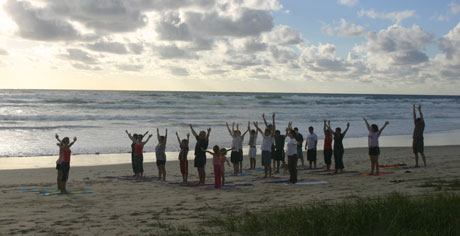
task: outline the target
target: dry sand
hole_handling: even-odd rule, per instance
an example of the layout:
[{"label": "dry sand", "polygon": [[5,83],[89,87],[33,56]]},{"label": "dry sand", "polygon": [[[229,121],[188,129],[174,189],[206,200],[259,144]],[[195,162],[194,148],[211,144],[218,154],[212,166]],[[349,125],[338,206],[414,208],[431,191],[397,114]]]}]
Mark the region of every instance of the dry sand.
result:
[{"label": "dry sand", "polygon": [[[310,170],[298,170],[298,178],[307,181],[328,181],[328,184],[288,186],[282,183],[272,184],[254,178],[263,176],[263,172],[249,171],[247,176],[226,178],[233,184],[250,183],[254,186],[243,186],[234,189],[216,190],[202,190],[203,187],[184,187],[172,182],[181,180],[178,162],[169,161],[167,165],[167,182],[123,180],[119,177],[132,175],[131,166],[126,164],[88,167],[71,167],[68,188],[75,190],[81,189],[94,191],[93,193],[43,196],[36,192],[22,192],[22,190],[56,188],[56,169],[0,170],[1,203],[0,216],[0,235],[55,235],[59,234],[72,235],[156,235],[164,233],[167,225],[176,227],[185,226],[191,229],[201,228],[206,220],[224,216],[229,213],[240,213],[246,211],[261,211],[279,207],[312,204],[316,201],[323,200],[331,201],[348,199],[354,197],[377,196],[393,192],[399,192],[414,195],[419,195],[436,191],[432,188],[421,187],[426,181],[439,179],[448,180],[459,178],[460,162],[460,146],[425,147],[429,168],[407,168],[414,165],[413,155],[410,148],[382,148],[380,164],[406,163],[407,167],[380,168],[383,171],[396,173],[379,176],[360,176],[368,172],[370,164],[366,148],[346,149],[344,159],[346,173],[335,174]],[[157,175],[156,164],[147,162],[144,166],[146,176]],[[209,159],[206,168],[207,182],[213,182],[212,167]],[[197,173],[190,160],[189,177],[190,181],[196,181]],[[321,150],[318,154],[318,167],[322,167],[324,163]],[[282,179],[288,179],[288,172],[274,175]],[[244,169],[249,167],[248,157],[245,157]],[[260,157],[257,157],[257,167],[260,167]],[[226,166],[227,174],[233,169]],[[188,158],[193,159],[193,153]]]}]

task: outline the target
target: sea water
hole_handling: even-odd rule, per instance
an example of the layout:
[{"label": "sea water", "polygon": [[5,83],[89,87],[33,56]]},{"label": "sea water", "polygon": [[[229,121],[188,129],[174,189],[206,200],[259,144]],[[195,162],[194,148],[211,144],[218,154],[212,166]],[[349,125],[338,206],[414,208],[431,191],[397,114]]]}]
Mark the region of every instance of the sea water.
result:
[{"label": "sea water", "polygon": [[[404,142],[404,146],[410,146],[410,138],[413,131],[412,104],[421,104],[426,123],[425,136],[432,134],[444,138],[444,133],[460,129],[460,96],[386,95],[318,94],[253,93],[191,92],[119,91],[36,90],[0,90],[0,157],[52,156],[59,153],[54,136],[57,132],[61,138],[65,136],[78,138],[77,142],[72,148],[73,154],[113,154],[130,152],[131,142],[125,132],[142,133],[148,131],[154,135],[144,149],[150,153],[158,142],[156,138],[156,128],[163,135],[168,127],[167,152],[179,151],[179,145],[175,135],[177,131],[182,139],[190,131],[189,124],[193,124],[194,129],[198,132],[211,127],[210,148],[215,144],[225,147],[230,147],[231,139],[225,124],[238,123],[241,130],[246,129],[248,121],[258,121],[261,128],[265,128],[261,114],[265,113],[267,120],[271,123],[271,114],[276,113],[276,126],[283,134],[289,120],[306,137],[308,126],[313,126],[321,140],[323,136],[323,119],[331,120],[333,128],[338,127],[345,129],[347,121],[352,125],[346,137],[350,140],[360,140],[348,146],[366,146],[367,130],[362,119],[363,116],[380,126],[387,120],[391,123],[383,132],[383,136],[397,137]],[[192,135],[190,145],[191,151],[196,143]],[[247,135],[244,144],[249,140]],[[261,144],[261,136],[257,142]],[[438,140],[438,144],[445,143]],[[387,139],[391,145],[391,139]]]}]

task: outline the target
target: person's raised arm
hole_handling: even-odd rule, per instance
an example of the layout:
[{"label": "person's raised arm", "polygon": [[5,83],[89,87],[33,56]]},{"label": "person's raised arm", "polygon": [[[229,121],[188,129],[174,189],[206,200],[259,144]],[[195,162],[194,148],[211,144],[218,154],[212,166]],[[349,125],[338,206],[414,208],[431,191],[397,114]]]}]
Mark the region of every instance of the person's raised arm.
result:
[{"label": "person's raised arm", "polygon": [[263,112],[262,116],[265,126],[268,127],[268,124],[265,118],[265,114]]},{"label": "person's raised arm", "polygon": [[420,106],[419,104],[418,109],[420,116],[421,120],[424,121],[423,115],[421,109],[421,104]]},{"label": "person's raised arm", "polygon": [[73,144],[77,141],[77,137],[74,137],[72,142],[68,145],[68,147],[69,149],[72,145],[73,147]]},{"label": "person's raised arm", "polygon": [[146,131],[143,136],[146,136],[149,132],[150,131]]},{"label": "person's raised arm", "polygon": [[248,131],[249,133],[250,127],[250,123],[248,120],[248,125],[247,129],[242,135],[243,139],[244,137],[247,133]]},{"label": "person's raised arm", "polygon": [[159,130],[157,127],[157,139],[159,143],[160,141],[160,137]]},{"label": "person's raised arm", "polygon": [[273,133],[276,129],[275,120],[275,113],[273,113],[272,115],[273,129]]},{"label": "person's raised arm", "polygon": [[187,135],[187,143],[188,145],[190,140],[189,136],[190,138],[190,133],[187,133],[186,137]]},{"label": "person's raised arm", "polygon": [[150,140],[150,139],[153,135],[154,134],[150,134],[147,139],[147,140],[141,143],[144,145]]},{"label": "person's raised arm", "polygon": [[265,135],[264,134],[260,128],[258,126],[258,122],[253,122],[254,125],[257,131],[261,133],[261,135]]},{"label": "person's raised arm", "polygon": [[209,141],[209,137],[211,132],[211,128],[208,128],[207,130],[206,141]]},{"label": "person's raised arm", "polygon": [[327,128],[331,134],[335,134],[335,133],[331,128],[331,123],[329,119],[328,123],[328,127]]},{"label": "person's raised arm", "polygon": [[324,123],[323,130],[325,137],[327,135],[327,131],[328,131],[326,122],[328,121],[324,120]]},{"label": "person's raised arm", "polygon": [[181,146],[181,141],[179,136],[178,133],[179,132],[176,132],[176,136],[179,143]]},{"label": "person's raised arm", "polygon": [[344,137],[349,129],[350,125],[350,124],[348,121],[347,126],[347,127],[342,134]]},{"label": "person's raised arm", "polygon": [[61,143],[61,141],[58,134],[56,132],[55,136],[56,140],[60,143]]},{"label": "person's raised arm", "polygon": [[228,122],[226,122],[226,126],[229,133],[233,138],[234,135],[232,131],[229,126]]},{"label": "person's raised arm", "polygon": [[369,131],[371,131],[371,128],[368,122],[364,116],[363,119],[365,123],[368,130]]},{"label": "person's raised arm", "polygon": [[198,136],[194,129],[193,128],[192,124],[188,125],[190,126],[192,134],[196,137]]},{"label": "person's raised arm", "polygon": [[130,134],[126,129],[125,131],[131,141],[134,142],[134,139],[132,135],[131,136],[131,132]]},{"label": "person's raised arm", "polygon": [[167,140],[168,134],[168,129],[166,128],[165,132],[164,141],[162,145],[165,150],[166,147]]},{"label": "person's raised arm", "polygon": [[416,117],[415,104],[413,104],[413,117],[414,125],[416,122]]},{"label": "person's raised arm", "polygon": [[380,135],[384,129],[389,123],[389,121],[386,121],[383,126],[378,132],[378,136],[380,136]]}]

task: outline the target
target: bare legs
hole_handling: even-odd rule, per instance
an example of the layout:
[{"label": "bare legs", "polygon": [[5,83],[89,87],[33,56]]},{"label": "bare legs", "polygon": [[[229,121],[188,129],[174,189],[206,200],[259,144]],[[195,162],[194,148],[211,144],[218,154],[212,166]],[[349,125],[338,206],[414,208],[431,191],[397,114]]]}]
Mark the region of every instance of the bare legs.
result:
[{"label": "bare legs", "polygon": [[[427,166],[426,162],[426,158],[424,154],[425,153],[420,153],[422,158],[422,160],[424,164],[425,168]],[[415,167],[418,167],[419,166],[418,161],[418,153],[415,153],[415,163],[416,161]]]},{"label": "bare legs", "polygon": [[204,167],[200,167],[202,168],[196,168],[198,169],[199,181],[199,185],[204,185],[205,183],[205,172]]},{"label": "bare legs", "polygon": [[157,166],[158,168],[159,181],[160,180],[166,181],[165,180],[166,173],[165,166],[165,165],[161,165]]},{"label": "bare legs", "polygon": [[271,166],[264,166],[264,178],[271,177],[272,175],[272,170]]},{"label": "bare legs", "polygon": [[368,174],[373,175],[374,175],[374,168],[376,171],[376,175],[379,175],[378,159],[378,155],[374,156],[370,156],[371,166],[371,172]]}]

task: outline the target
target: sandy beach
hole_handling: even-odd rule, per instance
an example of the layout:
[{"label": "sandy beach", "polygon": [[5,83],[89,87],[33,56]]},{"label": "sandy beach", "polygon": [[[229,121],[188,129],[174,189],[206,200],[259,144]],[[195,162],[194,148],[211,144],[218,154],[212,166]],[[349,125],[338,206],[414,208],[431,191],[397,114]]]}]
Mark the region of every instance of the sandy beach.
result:
[{"label": "sandy beach", "polygon": [[[0,235],[153,235],[164,234],[168,226],[178,227],[185,226],[191,229],[203,228],[205,220],[246,211],[258,212],[280,207],[313,204],[317,201],[340,201],[355,197],[379,196],[393,192],[399,192],[412,195],[421,195],[433,192],[434,188],[421,186],[429,180],[448,180],[457,179],[460,166],[460,146],[432,146],[426,148],[428,168],[411,168],[414,164],[413,155],[410,147],[387,147],[382,149],[380,164],[407,164],[403,166],[381,168],[381,172],[395,172],[379,176],[361,176],[369,172],[370,164],[366,148],[346,149],[344,159],[345,173],[338,174],[322,171],[323,163],[322,151],[318,153],[318,167],[322,169],[310,170],[299,166],[298,177],[300,182],[309,182],[318,184],[294,185],[287,185],[283,183],[264,183],[268,181],[288,180],[289,173],[282,171],[272,179],[260,179],[264,172],[254,171],[244,171],[245,176],[227,177],[229,189],[215,190],[210,186],[192,187],[180,186],[177,182],[181,180],[178,161],[167,161],[167,182],[161,182],[152,177],[141,181],[131,180],[132,170],[130,164],[81,167],[71,167],[68,188],[76,193],[67,195],[39,194],[45,190],[56,188],[56,170],[52,168],[17,170],[0,170],[1,197]],[[157,176],[156,163],[146,163],[144,167],[146,177]],[[208,183],[213,183],[212,167],[209,160],[206,169]],[[197,181],[197,174],[195,168],[189,167],[189,181]],[[244,169],[249,168],[249,159],[246,155],[244,159]],[[230,174],[232,168],[226,165],[226,172]],[[257,156],[257,167],[260,168],[260,157]],[[189,155],[189,159],[193,159],[193,155]]]}]

